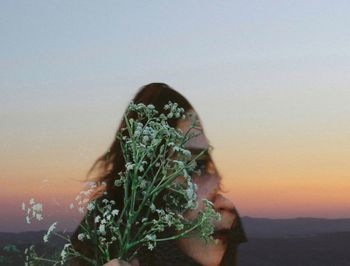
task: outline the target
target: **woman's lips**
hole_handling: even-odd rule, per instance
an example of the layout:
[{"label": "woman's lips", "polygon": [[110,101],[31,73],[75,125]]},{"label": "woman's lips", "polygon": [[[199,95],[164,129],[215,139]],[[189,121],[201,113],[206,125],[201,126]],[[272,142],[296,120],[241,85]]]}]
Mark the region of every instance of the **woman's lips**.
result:
[{"label": "woman's lips", "polygon": [[215,239],[226,241],[228,239],[230,230],[228,229],[220,229],[222,230],[218,230],[214,231],[213,236],[214,240]]}]

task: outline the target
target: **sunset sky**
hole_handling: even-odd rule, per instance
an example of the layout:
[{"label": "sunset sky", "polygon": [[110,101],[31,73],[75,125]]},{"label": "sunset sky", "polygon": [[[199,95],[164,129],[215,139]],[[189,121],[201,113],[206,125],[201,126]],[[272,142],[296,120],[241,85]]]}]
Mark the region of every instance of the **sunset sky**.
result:
[{"label": "sunset sky", "polygon": [[[52,220],[62,220],[62,226],[73,228],[80,216],[66,208],[81,187],[81,183],[94,160],[106,150],[112,141],[123,111],[139,87],[151,82],[165,82],[186,96],[193,104],[202,119],[207,136],[214,147],[214,159],[223,178],[224,186],[242,216],[282,218],[295,217],[320,217],[331,218],[350,217],[350,16],[350,3],[346,1],[192,1],[123,1],[5,1],[0,2],[0,177],[2,188],[0,195],[0,231],[17,231],[42,228]],[[19,205],[32,197],[44,202],[48,219],[42,224],[26,225]]]}]

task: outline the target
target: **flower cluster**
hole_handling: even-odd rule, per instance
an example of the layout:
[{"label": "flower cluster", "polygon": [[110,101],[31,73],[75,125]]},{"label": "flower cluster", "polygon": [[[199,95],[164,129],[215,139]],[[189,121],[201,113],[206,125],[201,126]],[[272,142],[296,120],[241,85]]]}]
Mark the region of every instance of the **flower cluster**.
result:
[{"label": "flower cluster", "polygon": [[[82,191],[76,196],[75,201],[77,203],[71,203],[69,206],[70,209],[74,209],[75,207],[78,209],[79,213],[84,213],[86,209],[91,211],[93,208],[92,203],[89,203],[91,197],[95,192],[96,194],[96,189],[98,185],[96,182],[91,182],[87,184],[87,189]],[[105,184],[102,184],[102,186],[105,186]]]},{"label": "flower cluster", "polygon": [[44,204],[35,202],[34,198],[31,198],[28,203],[27,205],[23,202],[21,207],[23,211],[24,211],[26,215],[25,218],[27,223],[30,224],[33,219],[39,221],[43,220],[43,214],[42,216],[43,209],[43,205]]},{"label": "flower cluster", "polygon": [[47,232],[43,237],[44,242],[48,242],[51,235],[56,228],[57,222],[54,222],[49,228]]},{"label": "flower cluster", "polygon": [[[164,113],[159,113],[153,105],[148,105],[131,103],[125,113],[123,126],[116,137],[119,141],[125,163],[123,168],[111,183],[91,183],[88,189],[79,193],[69,209],[76,209],[80,212],[85,214],[77,235],[77,241],[94,243],[95,252],[91,257],[87,257],[75,250],[69,238],[63,248],[60,257],[56,262],[62,264],[70,258],[78,257],[84,260],[87,265],[101,265],[115,257],[125,260],[130,260],[136,256],[141,248],[154,249],[160,241],[173,240],[188,236],[189,233],[196,231],[200,237],[210,241],[213,230],[213,219],[219,219],[218,215],[214,210],[211,202],[205,201],[205,208],[194,221],[186,219],[184,213],[189,210],[197,208],[198,203],[196,193],[197,187],[192,180],[192,176],[196,168],[196,161],[205,151],[194,157],[184,145],[192,138],[196,136],[191,130],[197,126],[197,121],[193,120],[188,132],[184,132],[169,125],[169,119],[186,119],[183,108],[179,107],[177,103],[170,102],[164,106]],[[33,199],[30,203],[31,208],[29,221],[33,217],[38,218],[42,210],[42,205],[37,206]],[[43,238],[46,243],[56,226],[55,222],[49,229]],[[118,192],[123,202],[117,202],[113,194],[109,194],[111,187]],[[182,232],[175,234],[163,234],[175,231]]]}]

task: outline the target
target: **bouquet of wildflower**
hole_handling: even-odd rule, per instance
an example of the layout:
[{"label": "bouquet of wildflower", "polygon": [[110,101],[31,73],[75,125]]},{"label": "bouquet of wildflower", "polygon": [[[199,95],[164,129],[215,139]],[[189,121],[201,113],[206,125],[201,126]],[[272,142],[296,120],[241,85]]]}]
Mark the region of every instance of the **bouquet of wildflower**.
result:
[{"label": "bouquet of wildflower", "polygon": [[[98,184],[94,183],[89,190],[80,193],[76,198],[77,204],[71,204],[71,208],[77,207],[80,212],[85,212],[84,218],[80,225],[78,241],[89,243],[94,249],[93,254],[85,255],[76,250],[69,237],[61,236],[67,240],[58,258],[49,260],[55,265],[64,264],[74,258],[79,258],[85,261],[87,265],[102,265],[112,259],[116,258],[129,261],[136,257],[141,248],[154,249],[158,242],[178,239],[188,236],[190,232],[195,232],[204,239],[213,241],[213,219],[220,219],[219,214],[215,212],[210,201],[204,200],[205,208],[194,221],[186,219],[184,213],[189,210],[197,208],[196,186],[192,181],[192,176],[196,171],[196,161],[206,150],[196,156],[192,155],[190,151],[185,148],[185,144],[192,138],[198,136],[192,129],[198,127],[197,119],[184,116],[184,110],[175,103],[170,102],[164,106],[164,113],[159,114],[153,105],[136,104],[130,103],[124,117],[125,127],[118,131],[117,136],[120,143],[125,165],[124,169],[118,173],[112,184],[106,183]],[[171,127],[167,121],[172,118],[181,119],[193,119],[190,128],[187,132],[183,132],[179,129]],[[34,265],[36,261],[48,261],[36,254],[32,246],[27,251],[28,265]],[[109,188],[99,197],[91,200],[91,196],[101,185]],[[120,191],[122,202],[117,202],[109,193],[111,185],[114,190]],[[51,234],[59,234],[54,232],[55,222],[44,237],[44,241],[48,241]]]}]

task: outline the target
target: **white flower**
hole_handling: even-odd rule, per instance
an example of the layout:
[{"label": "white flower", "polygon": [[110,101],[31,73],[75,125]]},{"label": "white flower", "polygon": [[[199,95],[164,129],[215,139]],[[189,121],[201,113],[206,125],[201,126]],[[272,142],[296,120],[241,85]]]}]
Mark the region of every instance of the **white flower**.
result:
[{"label": "white flower", "polygon": [[113,216],[114,216],[118,215],[119,211],[118,209],[115,209],[111,212]]},{"label": "white flower", "polygon": [[164,218],[165,222],[168,224],[169,228],[172,224],[171,216],[169,214],[165,214],[167,215],[164,215]]},{"label": "white flower", "polygon": [[70,209],[73,209],[74,208],[74,204],[72,202],[69,206]]},{"label": "white flower", "polygon": [[147,181],[143,180],[142,180],[139,185],[141,189],[145,188],[147,184]]},{"label": "white flower", "polygon": [[187,157],[191,157],[192,154],[191,153],[189,150],[183,150],[183,154]]},{"label": "white flower", "polygon": [[156,211],[159,215],[160,216],[164,215],[165,213],[166,212],[162,209],[156,209]]},{"label": "white flower", "polygon": [[92,202],[91,202],[87,205],[87,209],[90,211],[94,210],[95,206],[96,205]]},{"label": "white flower", "polygon": [[41,213],[37,213],[36,215],[36,219],[39,221],[43,220],[43,217]]},{"label": "white flower", "polygon": [[31,198],[29,202],[30,205],[33,205],[35,202],[33,198]]},{"label": "white flower", "polygon": [[194,191],[193,191],[192,187],[190,187],[186,189],[186,194],[188,199],[192,199],[193,195],[194,195]]},{"label": "white flower", "polygon": [[126,170],[129,171],[133,169],[134,168],[134,164],[133,164],[129,162],[127,163],[126,163],[125,167],[126,165]]},{"label": "white flower", "polygon": [[106,233],[105,229],[105,225],[101,223],[99,226],[98,231],[101,235],[105,235]]},{"label": "white flower", "polygon": [[42,207],[44,206],[40,203],[37,203],[32,206],[32,210],[36,212],[40,212],[44,209]]},{"label": "white flower", "polygon": [[181,230],[184,228],[184,225],[180,223],[181,224],[175,224],[175,226],[176,230],[180,231]]},{"label": "white flower", "polygon": [[154,244],[153,244],[149,242],[148,244],[148,248],[149,250],[153,250],[154,248]]},{"label": "white flower", "polygon": [[117,179],[114,181],[114,185],[117,186],[117,187],[122,185],[123,183],[123,179]]},{"label": "white flower", "polygon": [[29,225],[31,223],[30,219],[27,215],[26,217],[26,221]]},{"label": "white flower", "polygon": [[23,201],[22,206],[22,210],[25,211],[25,203]]},{"label": "white flower", "polygon": [[79,211],[80,213],[84,213],[84,208],[83,207],[79,207]]},{"label": "white flower", "polygon": [[145,239],[151,241],[155,241],[156,240],[156,236],[153,234],[149,234],[145,236]]},{"label": "white flower", "polygon": [[153,234],[149,235],[147,235],[146,234],[145,239],[149,241],[147,244],[149,250],[153,250],[155,246],[156,236]]},{"label": "white flower", "polygon": [[101,217],[100,216],[96,216],[94,221],[96,222],[94,223],[98,223],[100,221]]},{"label": "white flower", "polygon": [[148,137],[150,136],[144,136],[142,140],[143,144],[147,144],[150,138]]},{"label": "white flower", "polygon": [[72,244],[69,243],[65,244],[61,252],[61,265],[63,265],[66,260],[68,256],[68,250],[71,245]]},{"label": "white flower", "polygon": [[175,160],[172,161],[177,164],[179,167],[183,168],[185,165],[183,161]]},{"label": "white flower", "polygon": [[83,233],[81,233],[77,236],[78,240],[82,241],[85,237],[85,234]]},{"label": "white flower", "polygon": [[44,242],[48,242],[49,238],[54,230],[56,229],[57,222],[54,222],[49,228],[47,232],[43,237]]}]

